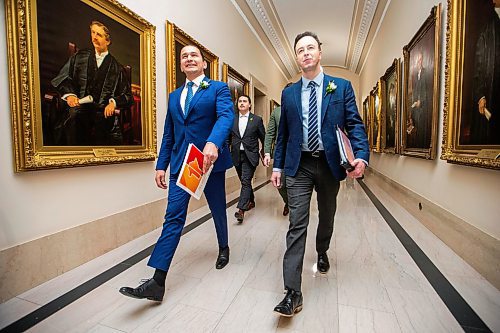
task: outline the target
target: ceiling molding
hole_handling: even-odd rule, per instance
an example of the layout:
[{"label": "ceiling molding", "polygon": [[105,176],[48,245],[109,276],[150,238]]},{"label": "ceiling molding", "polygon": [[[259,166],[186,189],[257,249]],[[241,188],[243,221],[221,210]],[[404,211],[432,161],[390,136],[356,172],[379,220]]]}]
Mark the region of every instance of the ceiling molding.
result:
[{"label": "ceiling molding", "polygon": [[[289,55],[286,50],[284,43],[279,37],[277,30],[274,26],[272,19],[261,0],[246,0],[247,5],[249,6],[252,12],[259,23],[264,32],[276,51],[281,61],[284,65],[291,77],[297,73],[294,59],[291,59]],[[278,30],[283,31],[283,28]]]},{"label": "ceiling molding", "polygon": [[390,4],[391,0],[379,0],[371,25],[366,42],[363,49],[360,59],[360,61],[355,69],[355,73],[361,74],[364,64],[374,41],[378,31],[382,23],[385,16],[385,13]]},{"label": "ceiling molding", "polygon": [[292,77],[288,72],[284,64],[281,60],[278,54],[271,43],[267,37],[260,24],[254,16],[252,11],[245,0],[230,0],[242,18],[256,38],[263,47],[263,48],[269,55],[272,60],[277,66],[280,72],[287,81]]},{"label": "ceiling molding", "polygon": [[[351,57],[349,63],[349,69],[354,72],[355,72],[358,67],[363,51],[365,47],[372,23],[377,7],[379,0],[365,0],[360,14],[358,10],[359,15],[355,15],[360,18],[359,21],[359,26],[355,41],[352,46],[352,50]],[[357,24],[354,21],[353,24]]]}]

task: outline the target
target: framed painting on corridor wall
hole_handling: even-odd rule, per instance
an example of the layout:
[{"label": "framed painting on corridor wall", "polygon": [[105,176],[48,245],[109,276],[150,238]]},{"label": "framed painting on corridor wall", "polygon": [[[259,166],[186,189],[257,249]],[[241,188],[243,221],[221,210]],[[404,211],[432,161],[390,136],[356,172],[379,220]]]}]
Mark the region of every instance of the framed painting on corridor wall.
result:
[{"label": "framed painting on corridor wall", "polygon": [[381,150],[385,153],[397,153],[398,151],[399,140],[400,118],[399,108],[400,102],[400,84],[401,80],[400,63],[398,59],[394,59],[392,65],[387,69],[385,74],[381,78]]},{"label": "framed painting on corridor wall", "polygon": [[447,39],[447,53],[445,79],[446,85],[443,124],[443,142],[441,158],[447,162],[500,170],[500,1],[484,0],[448,0]]},{"label": "framed painting on corridor wall", "polygon": [[403,49],[405,74],[403,114],[402,119],[403,130],[402,141],[402,154],[410,156],[428,159],[434,159],[437,151],[437,139],[440,91],[440,40],[441,4],[432,8],[431,13],[412,39]]},{"label": "framed painting on corridor wall", "polygon": [[[230,90],[232,101],[235,106],[239,97],[243,94],[249,95],[250,86],[250,82],[242,75],[226,63],[223,63],[222,72],[222,81],[227,83]],[[235,111],[237,111],[237,107],[235,107]]]},{"label": "framed painting on corridor wall", "polygon": [[381,152],[380,147],[381,141],[380,137],[381,131],[381,114],[380,91],[380,83],[379,80],[370,93],[370,114],[371,122],[370,126],[371,138],[371,144],[372,142],[371,148],[373,152]]},{"label": "framed painting on corridor wall", "polygon": [[30,0],[24,1],[6,0],[7,42],[11,103],[13,142],[16,172],[33,170],[152,160],[156,157],[155,64],[155,27],[116,1],[92,0]]},{"label": "framed painting on corridor wall", "polygon": [[219,62],[219,58],[204,46],[174,24],[168,21],[166,23],[166,35],[167,43],[166,47],[167,61],[167,92],[170,93],[184,84],[185,84],[186,80],[184,73],[181,71],[179,54],[183,47],[187,45],[194,45],[198,47],[202,53],[203,58],[207,63],[207,67],[204,72],[205,76],[213,80],[218,80]]}]

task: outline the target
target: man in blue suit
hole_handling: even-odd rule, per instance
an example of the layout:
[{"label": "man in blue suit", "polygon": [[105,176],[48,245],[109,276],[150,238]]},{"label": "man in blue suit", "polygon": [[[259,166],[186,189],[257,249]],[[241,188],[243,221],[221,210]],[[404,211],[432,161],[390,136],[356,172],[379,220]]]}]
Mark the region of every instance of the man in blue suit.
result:
[{"label": "man in blue suit", "polygon": [[186,45],[180,52],[180,66],[186,77],[186,84],[171,93],[168,100],[168,107],[161,147],[156,168],[156,185],[162,189],[167,189],[166,170],[170,164],[170,175],[168,180],[169,192],[166,213],[162,233],[157,242],[147,265],[156,269],[153,277],[136,288],[123,287],[119,290],[124,295],[135,298],[145,298],[156,301],[162,301],[164,295],[166,275],[180,239],[182,230],[185,223],[190,195],[175,184],[177,180],[189,143],[193,144],[204,152],[203,170],[205,174],[213,164],[213,169],[207,182],[204,192],[214,220],[219,246],[219,253],[216,263],[216,268],[221,269],[227,265],[229,258],[225,189],[225,171],[233,166],[227,143],[228,136],[233,125],[234,115],[233,106],[229,89],[225,83],[210,80],[203,75],[207,65],[198,46]]},{"label": "man in blue suit", "polygon": [[301,279],[311,198],[314,189],[317,193],[319,220],[316,236],[316,250],[318,254],[317,268],[320,273],[326,274],[330,267],[327,254],[333,231],[336,200],[341,180],[346,179],[346,171],[340,164],[339,150],[336,138],[336,125],[348,133],[356,159],[352,162],[354,170],[348,173],[350,177],[357,178],[362,176],[369,159],[369,146],[363,123],[359,115],[353,90],[349,81],[324,74],[320,64],[321,56],[321,44],[316,34],[304,31],[295,38],[294,48],[297,62],[302,71],[302,79],[282,91],[281,108],[281,116],[275,153],[275,161],[271,181],[275,187],[281,186],[282,177],[286,177],[290,214],[290,223],[286,238],[287,247],[283,262],[284,286],[287,292],[283,300],[273,310],[283,316],[291,317],[302,309]]}]

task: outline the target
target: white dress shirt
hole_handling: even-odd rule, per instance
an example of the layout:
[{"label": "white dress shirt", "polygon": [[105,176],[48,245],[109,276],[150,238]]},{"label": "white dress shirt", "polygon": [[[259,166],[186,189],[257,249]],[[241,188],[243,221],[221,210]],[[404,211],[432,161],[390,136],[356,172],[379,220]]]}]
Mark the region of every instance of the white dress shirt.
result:
[{"label": "white dress shirt", "polygon": [[109,53],[110,52],[106,51],[104,52],[103,52],[99,55],[96,51],[95,55],[98,69],[101,66],[104,59]]},{"label": "white dress shirt", "polygon": [[[240,136],[242,139],[248,124],[248,120],[249,118],[250,112],[248,112],[244,115],[243,116],[240,112],[239,115],[239,130]],[[241,142],[240,146],[240,150],[244,150],[243,144]]]},{"label": "white dress shirt", "polygon": [[[185,102],[187,94],[187,83],[190,81],[188,80],[187,79],[183,89],[181,93],[180,102],[182,110],[185,114]],[[200,85],[205,76],[206,75],[202,74],[193,80],[192,79],[193,84],[192,88],[193,92],[193,96],[194,96]]]}]

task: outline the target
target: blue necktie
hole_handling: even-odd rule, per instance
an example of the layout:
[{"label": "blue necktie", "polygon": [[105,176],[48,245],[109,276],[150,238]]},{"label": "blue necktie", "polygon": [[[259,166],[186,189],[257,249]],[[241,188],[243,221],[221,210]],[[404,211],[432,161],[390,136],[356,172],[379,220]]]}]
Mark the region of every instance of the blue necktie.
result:
[{"label": "blue necktie", "polygon": [[187,84],[187,93],[185,101],[184,114],[188,114],[187,113],[189,109],[190,103],[193,97],[193,92],[192,87],[194,83],[191,81],[190,80]]},{"label": "blue necktie", "polygon": [[318,119],[318,109],[317,105],[316,84],[314,81],[309,81],[308,87],[310,90],[309,104],[308,127],[308,147],[311,152],[316,152],[319,148],[319,142]]}]

